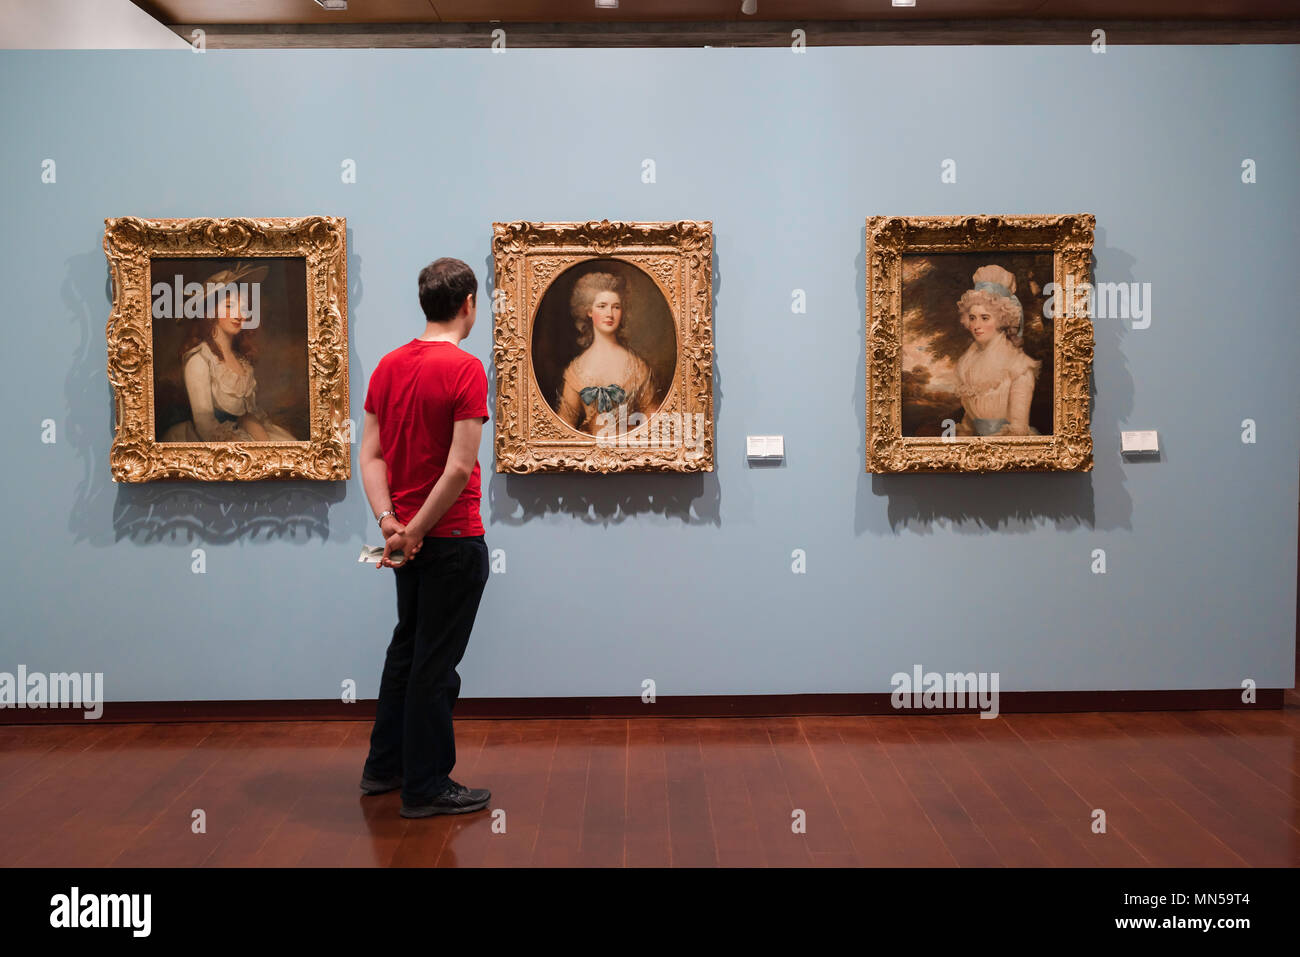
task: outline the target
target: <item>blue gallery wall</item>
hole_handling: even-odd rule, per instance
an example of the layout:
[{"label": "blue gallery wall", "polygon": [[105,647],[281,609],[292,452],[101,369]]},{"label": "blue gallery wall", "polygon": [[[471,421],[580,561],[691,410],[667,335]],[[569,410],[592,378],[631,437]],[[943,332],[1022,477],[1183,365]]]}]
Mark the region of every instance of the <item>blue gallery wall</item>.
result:
[{"label": "blue gallery wall", "polygon": [[[783,50],[396,51],[0,54],[1,249],[7,336],[1,353],[4,528],[0,671],[103,671],[108,700],[332,698],[349,677],[373,697],[395,607],[389,573],[354,563],[360,545],[378,540],[357,472],[349,483],[115,485],[110,479],[111,391],[104,373],[109,290],[101,239],[105,217],[338,215],[348,219],[353,415],[379,357],[423,328],[414,292],[419,267],[440,254],[464,258],[489,282],[493,220],[710,219],[715,223],[716,471],[710,475],[496,476],[489,429],[482,445],[488,547],[505,552],[506,573],[493,575],[462,670],[465,696],[635,695],[653,677],[659,694],[883,692],[900,669],[999,671],[1002,690],[1158,689],[1293,685],[1300,343],[1294,290],[1300,239],[1300,49],[1293,47],[1121,47],[1098,55],[1080,47],[898,48]],[[1097,280],[1152,283],[1151,327],[1097,320],[1094,472],[1082,475],[867,476],[863,471],[863,219],[871,214],[1095,213]],[[1165,452],[1158,462],[1124,463],[1118,451],[1120,429],[1159,429]],[[788,457],[781,468],[747,467],[744,436],[783,433]],[[466,347],[490,366],[490,315],[485,308]],[[792,289],[806,290],[808,314],[791,314]],[[940,183],[940,163],[957,160],[958,183]],[[1241,183],[1242,159],[1256,160],[1258,183]],[[1242,444],[1242,419],[1257,421],[1258,442]],[[806,550],[807,574],[791,573],[792,550]],[[192,574],[192,549],[206,549],[206,574]],[[45,158],[57,161],[57,183],[40,182]],[[1090,572],[1096,548],[1106,549],[1107,574]],[[356,160],[357,183],[341,183],[343,160]],[[657,183],[641,183],[644,158],[656,161]],[[43,420],[55,420],[56,442],[41,442]]]}]

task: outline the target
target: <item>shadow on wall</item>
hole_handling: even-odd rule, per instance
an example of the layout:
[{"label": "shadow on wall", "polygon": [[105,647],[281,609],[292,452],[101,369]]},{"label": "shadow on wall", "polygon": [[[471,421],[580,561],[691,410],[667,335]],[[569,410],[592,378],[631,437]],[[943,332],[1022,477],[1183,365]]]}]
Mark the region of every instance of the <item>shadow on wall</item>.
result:
[{"label": "shadow on wall", "polygon": [[720,487],[716,460],[714,473],[616,473],[612,474],[546,473],[527,475],[506,475],[494,473],[489,483],[490,520],[493,524],[520,525],[549,513],[564,514],[591,524],[605,525],[616,524],[636,515],[655,513],[693,525],[720,525]]},{"label": "shadow on wall", "polygon": [[[349,482],[267,480],[242,483],[163,481],[139,484],[113,483],[108,459],[115,425],[113,392],[106,375],[107,356],[104,328],[112,308],[112,282],[103,252],[71,256],[60,292],[70,320],[77,324],[81,336],[66,379],[65,432],[80,461],[81,473],[68,522],[75,541],[105,547],[124,540],[140,544],[164,542],[188,543],[277,542],[305,543],[314,539],[363,539],[368,529],[366,508],[346,509],[332,516],[330,508],[346,500]],[[356,308],[361,298],[360,261],[348,229],[349,341],[349,387],[366,382],[355,353]],[[353,475],[359,476],[356,458],[362,418],[354,411]]]},{"label": "shadow on wall", "polygon": [[261,481],[240,483],[160,482],[118,485],[112,518],[114,541],[129,540],[137,543],[190,542],[217,543],[283,541],[302,544],[315,539],[329,540],[331,534],[330,507],[346,499],[346,482]]},{"label": "shadow on wall", "polygon": [[[714,472],[684,473],[629,472],[606,474],[567,473],[505,474],[493,472],[487,483],[490,524],[519,526],[549,514],[564,514],[592,525],[612,525],[642,514],[659,514],[689,525],[721,525],[720,509],[721,491],[718,423],[722,401],[722,381],[717,364],[716,317],[721,281],[715,237],[712,314],[715,320],[715,349],[713,369]],[[494,263],[490,253],[485,262],[485,301],[494,301]],[[489,366],[489,404],[494,425],[496,416],[496,369],[494,361]],[[482,470],[495,469],[495,442],[491,442],[493,460],[481,463]]]},{"label": "shadow on wall", "polygon": [[[1095,319],[1091,420],[1095,461],[1092,472],[885,475],[859,474],[855,507],[855,534],[896,535],[906,528],[927,535],[939,524],[961,533],[978,534],[989,531],[1026,532],[1050,523],[1062,531],[1080,527],[1109,530],[1131,528],[1132,500],[1125,487],[1124,465],[1119,456],[1119,426],[1133,408],[1134,386],[1122,353],[1120,337],[1128,328],[1124,319]],[[860,346],[852,400],[859,420],[859,464],[866,461],[865,367],[866,363],[866,272],[864,223],[857,260]],[[1094,236],[1093,281],[1132,282],[1133,256],[1105,246],[1105,230],[1098,228]],[[1098,406],[1095,382],[1097,369],[1105,370],[1106,400]],[[883,513],[878,498],[888,499]]]}]

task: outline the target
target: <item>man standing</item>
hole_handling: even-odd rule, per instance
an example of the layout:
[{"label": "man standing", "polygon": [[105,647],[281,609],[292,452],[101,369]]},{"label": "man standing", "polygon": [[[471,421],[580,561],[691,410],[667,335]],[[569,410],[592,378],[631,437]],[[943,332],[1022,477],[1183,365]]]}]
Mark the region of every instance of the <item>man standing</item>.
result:
[{"label": "man standing", "polygon": [[480,511],[480,472],[476,457],[487,412],[487,379],[481,361],[457,347],[474,326],[478,283],[470,267],[458,259],[440,258],[420,271],[419,300],[427,322],[424,335],[383,356],[372,374],[364,406],[366,414],[360,456],[364,490],[386,540],[381,567],[395,568],[398,620],[385,658],[375,722],[360,787],[368,795],[402,788],[402,816],[411,818],[476,811],[487,807],[490,791],[466,788],[449,777],[456,761],[452,713],[462,684],[455,668],[464,654],[490,568]]}]

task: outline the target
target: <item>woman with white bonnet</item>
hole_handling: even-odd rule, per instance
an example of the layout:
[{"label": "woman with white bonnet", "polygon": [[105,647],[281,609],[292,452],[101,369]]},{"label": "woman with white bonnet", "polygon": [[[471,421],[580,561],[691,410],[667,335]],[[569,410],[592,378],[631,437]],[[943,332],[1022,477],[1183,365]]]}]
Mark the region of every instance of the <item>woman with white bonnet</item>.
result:
[{"label": "woman with white bonnet", "polygon": [[956,430],[958,435],[1000,436],[1040,434],[1029,425],[1029,410],[1041,361],[1030,358],[1022,349],[1024,326],[1023,308],[1016,294],[1016,282],[1013,273],[996,265],[985,265],[973,273],[973,288],[965,292],[957,303],[961,322],[974,340],[956,364],[957,388],[965,413]]}]

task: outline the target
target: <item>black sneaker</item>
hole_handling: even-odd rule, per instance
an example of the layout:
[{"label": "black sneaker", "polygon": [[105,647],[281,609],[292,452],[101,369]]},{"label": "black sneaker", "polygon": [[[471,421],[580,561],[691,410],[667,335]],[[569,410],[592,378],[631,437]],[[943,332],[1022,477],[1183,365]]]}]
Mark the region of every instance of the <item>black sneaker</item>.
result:
[{"label": "black sneaker", "polygon": [[401,776],[384,779],[378,779],[370,777],[363,772],[363,776],[360,782],[360,788],[364,795],[375,795],[389,792],[401,788],[404,780]]},{"label": "black sneaker", "polygon": [[450,779],[449,783],[440,794],[427,804],[409,806],[404,803],[400,811],[401,816],[405,818],[420,818],[437,815],[469,813],[484,809],[490,799],[490,791],[486,789],[469,789]]},{"label": "black sneaker", "polygon": [[491,796],[490,790],[484,788],[470,789],[449,778],[449,787],[465,794],[472,801],[485,803],[489,801]]}]

